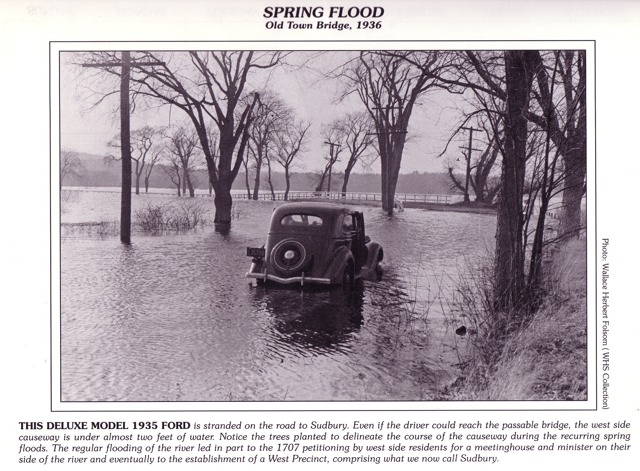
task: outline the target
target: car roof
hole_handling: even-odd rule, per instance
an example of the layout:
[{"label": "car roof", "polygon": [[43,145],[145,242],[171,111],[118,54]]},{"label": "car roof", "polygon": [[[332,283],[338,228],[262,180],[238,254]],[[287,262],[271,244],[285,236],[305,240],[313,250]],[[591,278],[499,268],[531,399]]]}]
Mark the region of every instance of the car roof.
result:
[{"label": "car roof", "polygon": [[322,218],[334,219],[339,214],[352,212],[349,208],[341,205],[329,203],[309,202],[298,202],[294,203],[287,203],[280,206],[274,210],[273,218],[281,218],[288,214],[309,214],[316,215]]}]

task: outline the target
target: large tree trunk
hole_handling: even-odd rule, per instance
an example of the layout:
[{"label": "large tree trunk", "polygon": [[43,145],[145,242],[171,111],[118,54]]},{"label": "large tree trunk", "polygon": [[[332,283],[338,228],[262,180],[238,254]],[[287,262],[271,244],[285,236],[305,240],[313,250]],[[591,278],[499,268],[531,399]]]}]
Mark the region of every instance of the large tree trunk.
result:
[{"label": "large tree trunk", "polygon": [[559,73],[563,81],[565,98],[566,114],[560,120],[556,106],[553,102],[548,78],[542,69],[543,65],[539,53],[537,58],[538,70],[538,79],[540,94],[539,100],[542,106],[552,119],[549,124],[553,124],[553,133],[551,137],[559,149],[564,161],[564,178],[562,216],[560,222],[559,233],[560,237],[579,237],[581,229],[581,205],[584,189],[586,170],[586,72],[584,51],[578,51],[576,60],[574,51],[564,51],[559,55],[564,57],[564,67],[560,68]]},{"label": "large tree trunk", "polygon": [[393,215],[396,191],[404,145],[405,136],[401,134],[393,145],[393,151],[386,154],[385,162],[382,165],[382,186],[381,190],[382,196],[382,206],[389,216]]},{"label": "large tree trunk", "polygon": [[357,161],[358,160],[350,160],[344,172],[344,177],[342,187],[342,197],[345,198],[346,196],[348,184],[351,172]]},{"label": "large tree trunk", "polygon": [[231,195],[231,186],[233,182],[233,176],[230,170],[232,166],[235,143],[233,136],[233,126],[227,125],[220,133],[219,156],[217,168],[212,156],[205,154],[210,179],[214,184],[214,204],[215,208],[214,227],[217,232],[226,233],[230,230],[231,224],[231,213],[233,201]]},{"label": "large tree trunk", "polygon": [[290,189],[290,181],[289,168],[285,166],[284,168],[285,174],[285,187],[284,200],[288,202],[288,197]]},{"label": "large tree trunk", "polygon": [[470,183],[475,195],[474,201],[477,203],[484,203],[486,197],[485,192],[486,182],[486,178],[481,174],[476,174],[475,179],[471,179]]},{"label": "large tree trunk", "polygon": [[328,172],[329,168],[328,166],[325,166],[319,182],[315,190],[317,192],[322,192],[324,189],[324,182]]},{"label": "large tree trunk", "polygon": [[261,175],[261,170],[262,160],[260,157],[256,162],[256,172],[254,182],[253,195],[252,199],[254,200],[258,200],[259,198],[259,194]]},{"label": "large tree trunk", "polygon": [[[247,199],[251,201],[252,195],[249,180],[248,168],[249,167],[245,166],[245,184],[247,192]],[[209,184],[210,191],[209,191],[211,195],[211,184]]]},{"label": "large tree trunk", "polygon": [[272,175],[270,161],[271,160],[267,159],[268,175],[268,183],[269,185],[272,198],[272,201],[275,201],[276,199],[273,183],[272,185]]},{"label": "large tree trunk", "polygon": [[186,182],[190,197],[195,197],[195,190],[192,182],[190,177],[190,173],[187,167],[184,170],[184,178]]},{"label": "large tree trunk", "polygon": [[140,175],[141,173],[139,167],[139,163],[140,162],[136,161],[135,173],[136,177],[135,184],[135,194],[138,195],[140,194],[139,190],[140,184]]},{"label": "large tree trunk", "polygon": [[507,94],[505,128],[505,154],[503,159],[501,180],[502,188],[497,221],[496,244],[494,275],[494,307],[499,311],[505,311],[517,308],[522,304],[525,285],[524,277],[523,216],[523,193],[526,157],[527,129],[527,120],[525,115],[528,108],[533,76],[533,51],[505,51],[506,82]]},{"label": "large tree trunk", "polygon": [[564,182],[564,186],[562,196],[562,214],[559,235],[574,238],[580,236],[581,226],[581,217],[582,213],[581,206],[582,200],[584,193],[584,186],[586,171],[586,148],[578,143],[573,144],[564,156],[565,169]]},{"label": "large tree trunk", "polygon": [[344,198],[347,198],[346,197],[348,182],[350,175],[350,174],[345,171],[342,187],[341,191],[343,199]]},{"label": "large tree trunk", "polygon": [[382,207],[383,211],[388,211],[389,206],[388,205],[387,191],[388,187],[387,181],[388,175],[388,155],[385,153],[384,155],[381,150],[380,156],[381,162],[381,193]]},{"label": "large tree trunk", "polygon": [[217,232],[225,233],[229,231],[231,226],[231,214],[233,202],[230,191],[230,185],[223,184],[222,182],[218,182],[215,188],[214,204],[215,208],[214,227]]},{"label": "large tree trunk", "polygon": [[[581,205],[585,187],[587,153],[586,110],[586,59],[584,51],[578,52],[576,67],[579,81],[576,92],[579,109],[575,127],[571,129],[568,138],[568,144],[564,154],[565,172],[565,182],[563,192],[563,206],[564,212],[560,229],[560,235],[570,237],[579,237],[582,229],[581,219],[582,213]],[[566,76],[565,81],[571,83],[571,76]],[[566,53],[569,59],[570,54]]]},{"label": "large tree trunk", "polygon": [[389,171],[388,180],[387,203],[387,215],[393,215],[395,204],[395,197],[399,173],[394,170]]},{"label": "large tree trunk", "polygon": [[[528,299],[533,308],[533,304],[539,299],[539,295],[542,282],[542,263],[543,255],[544,235],[546,216],[549,204],[549,198],[543,195],[540,206],[531,252],[528,285]],[[549,190],[545,187],[543,191],[547,193]]]}]

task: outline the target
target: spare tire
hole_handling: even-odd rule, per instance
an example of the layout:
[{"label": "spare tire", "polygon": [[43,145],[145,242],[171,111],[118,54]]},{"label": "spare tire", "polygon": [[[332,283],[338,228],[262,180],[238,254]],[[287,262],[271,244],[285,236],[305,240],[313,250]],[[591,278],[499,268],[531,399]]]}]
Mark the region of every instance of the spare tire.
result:
[{"label": "spare tire", "polygon": [[276,244],[271,251],[270,258],[271,264],[277,273],[284,276],[292,276],[302,271],[309,263],[311,255],[301,243],[293,239],[285,239]]}]

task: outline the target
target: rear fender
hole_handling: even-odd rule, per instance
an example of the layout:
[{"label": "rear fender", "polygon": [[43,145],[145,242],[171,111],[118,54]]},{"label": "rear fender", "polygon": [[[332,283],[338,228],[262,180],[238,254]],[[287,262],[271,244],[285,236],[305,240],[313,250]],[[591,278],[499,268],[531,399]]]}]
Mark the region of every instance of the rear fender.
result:
[{"label": "rear fender", "polygon": [[366,244],[368,256],[367,257],[367,262],[363,268],[370,270],[374,270],[380,261],[383,259],[384,255],[382,247],[378,242],[372,241]]}]

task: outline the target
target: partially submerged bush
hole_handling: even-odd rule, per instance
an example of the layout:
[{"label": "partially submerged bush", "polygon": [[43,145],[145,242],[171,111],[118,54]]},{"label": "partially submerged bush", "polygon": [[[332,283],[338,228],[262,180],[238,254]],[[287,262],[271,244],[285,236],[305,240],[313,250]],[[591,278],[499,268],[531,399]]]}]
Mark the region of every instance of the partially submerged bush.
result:
[{"label": "partially submerged bush", "polygon": [[167,217],[167,210],[166,205],[153,205],[149,204],[146,207],[136,211],[135,216],[136,223],[143,231],[150,232],[157,232],[165,229]]},{"label": "partially submerged bush", "polygon": [[167,230],[185,231],[197,228],[203,226],[207,223],[207,217],[208,211],[206,207],[201,201],[191,200],[181,201],[177,205],[169,204],[149,204],[135,213],[135,224],[142,230],[146,232],[158,233]]}]

